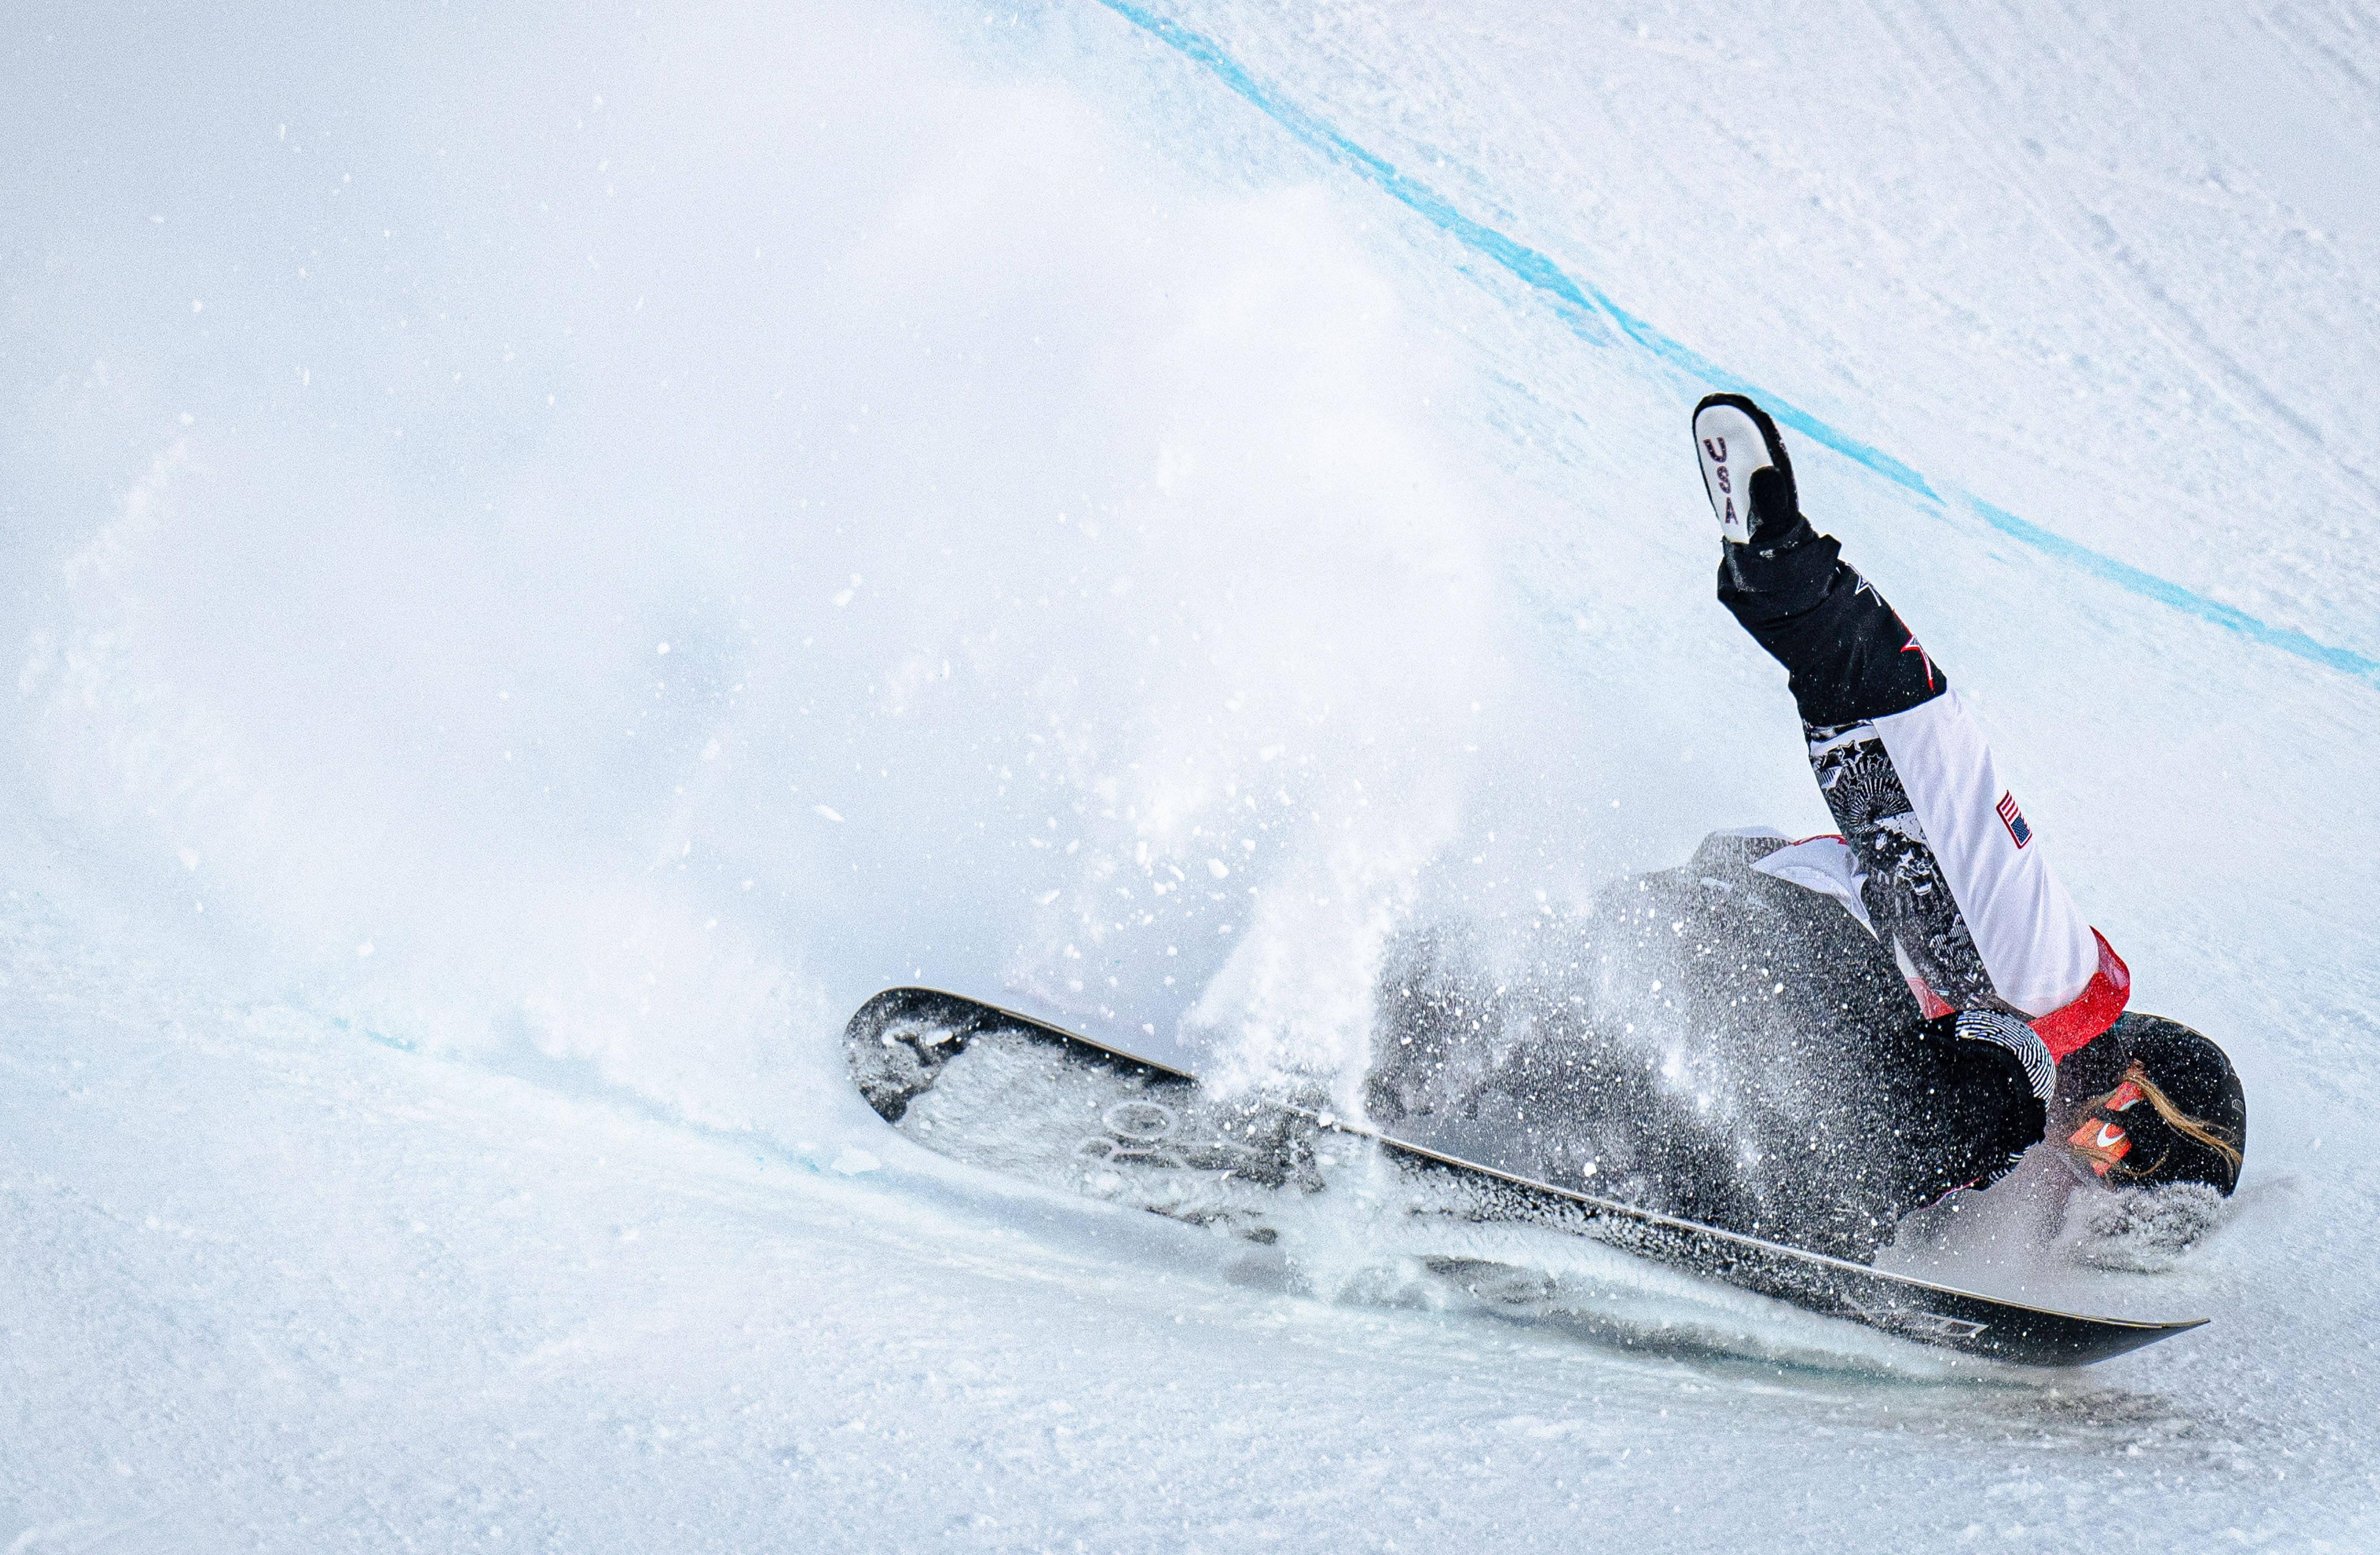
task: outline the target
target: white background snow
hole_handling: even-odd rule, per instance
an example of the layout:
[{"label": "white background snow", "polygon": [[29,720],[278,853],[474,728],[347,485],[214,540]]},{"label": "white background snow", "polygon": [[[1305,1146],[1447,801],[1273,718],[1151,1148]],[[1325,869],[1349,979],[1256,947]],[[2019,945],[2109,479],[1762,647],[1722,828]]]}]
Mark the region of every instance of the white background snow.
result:
[{"label": "white background snow", "polygon": [[[28,0],[0,31],[0,620],[12,694],[0,796],[0,1549],[2371,1549],[2375,1545],[2374,1061],[2380,347],[2380,15],[2364,4],[1702,6],[1107,5],[71,6]],[[2216,1321],[2139,1355],[2054,1379],[1876,1358],[1785,1367],[1569,1340],[1493,1320],[1242,1289],[1198,1233],[976,1174],[892,1137],[841,1080],[841,1023],[874,990],[917,979],[1026,1003],[1234,1075],[1354,1073],[1384,935],[1429,914],[1511,924],[1743,822],[1822,829],[1780,675],[1710,602],[1710,528],[1684,430],[1698,358],[1916,474],[1934,496],[1797,436],[1804,504],[1904,611],[1983,719],[2062,876],[2133,967],[2137,1003],[2217,1034],[2247,1080],[2252,1150],[2230,1222],[2170,1272],[2067,1274],[2105,1309]],[[1463,237],[1488,230],[1624,312],[1564,306]],[[1434,193],[1469,229],[1390,200],[1354,147]]]}]

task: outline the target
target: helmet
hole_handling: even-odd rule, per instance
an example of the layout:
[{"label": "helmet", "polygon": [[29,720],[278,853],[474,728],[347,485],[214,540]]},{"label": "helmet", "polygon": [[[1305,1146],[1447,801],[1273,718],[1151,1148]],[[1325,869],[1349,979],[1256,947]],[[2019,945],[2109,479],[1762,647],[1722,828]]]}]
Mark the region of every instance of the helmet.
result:
[{"label": "helmet", "polygon": [[2113,1027],[2060,1063],[2056,1128],[2072,1128],[2066,1143],[2111,1185],[2154,1185],[2183,1182],[2204,1183],[2228,1197],[2237,1185],[2247,1135],[2243,1087],[2228,1058],[2214,1041],[2181,1023],[2141,1013],[2126,1013]]}]

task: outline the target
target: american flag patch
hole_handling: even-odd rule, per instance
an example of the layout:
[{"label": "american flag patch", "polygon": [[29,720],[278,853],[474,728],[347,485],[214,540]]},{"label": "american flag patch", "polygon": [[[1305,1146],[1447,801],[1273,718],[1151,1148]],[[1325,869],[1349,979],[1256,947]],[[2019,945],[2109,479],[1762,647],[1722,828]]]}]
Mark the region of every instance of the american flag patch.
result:
[{"label": "american flag patch", "polygon": [[2005,792],[1995,808],[2010,832],[2017,847],[2021,849],[2028,844],[2032,835],[2029,826],[2023,818],[2011,792]]}]

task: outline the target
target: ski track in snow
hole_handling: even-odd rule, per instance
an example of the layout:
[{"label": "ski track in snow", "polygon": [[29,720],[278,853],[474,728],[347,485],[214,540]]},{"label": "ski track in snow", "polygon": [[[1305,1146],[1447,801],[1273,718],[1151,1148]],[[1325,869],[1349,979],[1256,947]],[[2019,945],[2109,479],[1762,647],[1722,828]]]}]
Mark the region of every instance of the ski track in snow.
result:
[{"label": "ski track in snow", "polygon": [[[0,1549],[1597,1549],[2369,1548],[2374,1518],[2374,509],[2358,408],[2379,366],[2380,230],[2353,195],[2380,166],[2380,15],[2268,4],[2192,25],[2033,0],[1985,16],[1905,0],[1744,11],[1656,0],[1621,17],[1458,0],[1399,6],[1061,0],[1024,6],[249,15],[41,7],[6,56],[0,560],[16,705],[0,794]],[[1708,526],[1682,420],[1704,388],[1761,384],[1791,413],[1806,504],[1903,610],[1984,719],[2062,874],[2134,968],[2138,1001],[2221,1036],[2252,1092],[2251,1166],[2225,1226],[2160,1273],[2077,1267],[2035,1248],[2003,1195],[1903,1257],[1959,1282],[2214,1325],[2081,1375],[2011,1376],[1721,1295],[1686,1310],[1670,1276],[1585,1254],[1621,1337],[1601,1344],[1415,1299],[1352,1245],[1335,1300],[1283,1293],[1214,1236],[946,1162],[884,1128],[842,1081],[841,1021],[879,986],[935,981],[1099,1027],[1152,1055],[1344,1084],[1361,1060],[1374,957],[1396,924],[1464,917],[1490,947],[1726,824],[1822,828],[1780,679],[1710,603]]]}]

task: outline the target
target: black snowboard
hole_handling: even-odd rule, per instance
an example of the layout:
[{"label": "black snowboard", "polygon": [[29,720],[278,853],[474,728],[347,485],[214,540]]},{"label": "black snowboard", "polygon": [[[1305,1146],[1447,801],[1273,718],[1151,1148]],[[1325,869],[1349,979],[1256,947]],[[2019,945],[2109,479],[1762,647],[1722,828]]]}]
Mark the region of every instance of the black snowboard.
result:
[{"label": "black snowboard", "polygon": [[[1282,1208],[1336,1180],[1363,1182],[1368,1201],[1384,1182],[1402,1216],[1481,1225],[1529,1225],[1586,1237],[1702,1277],[1923,1342],[2022,1365],[2067,1367],[2108,1359],[2199,1325],[2204,1319],[2160,1323],[2068,1315],[1962,1292],[1530,1181],[1401,1141],[1322,1112],[1266,1101],[1220,1102],[1201,1093],[1193,1075],[1002,1009],[937,990],[899,987],[869,999],[845,1027],[847,1059],[855,1082],[874,1109],[907,1136],[940,1153],[1199,1224],[1225,1226],[1260,1245],[1274,1242]],[[1510,1311],[1526,1307],[1510,1293],[1532,1285],[1528,1271],[1466,1257],[1427,1258],[1432,1270]]]}]

